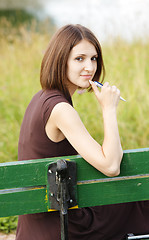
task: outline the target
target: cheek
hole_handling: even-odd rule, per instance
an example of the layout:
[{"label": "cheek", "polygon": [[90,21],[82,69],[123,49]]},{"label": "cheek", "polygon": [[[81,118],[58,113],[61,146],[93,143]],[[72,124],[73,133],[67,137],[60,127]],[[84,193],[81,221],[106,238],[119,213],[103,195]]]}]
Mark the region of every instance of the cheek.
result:
[{"label": "cheek", "polygon": [[77,75],[80,73],[81,69],[79,66],[74,63],[70,64],[69,64],[67,68],[68,70],[67,71],[67,75],[70,77]]},{"label": "cheek", "polygon": [[69,65],[69,67],[67,69],[67,76],[68,80],[73,82],[76,76],[76,74],[73,66]]}]

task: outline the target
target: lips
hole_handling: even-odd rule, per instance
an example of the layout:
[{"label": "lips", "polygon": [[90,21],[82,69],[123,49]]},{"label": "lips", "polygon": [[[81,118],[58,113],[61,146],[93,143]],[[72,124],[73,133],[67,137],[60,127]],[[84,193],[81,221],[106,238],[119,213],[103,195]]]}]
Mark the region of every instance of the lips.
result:
[{"label": "lips", "polygon": [[92,75],[82,75],[80,76],[86,79],[91,79],[92,77]]}]

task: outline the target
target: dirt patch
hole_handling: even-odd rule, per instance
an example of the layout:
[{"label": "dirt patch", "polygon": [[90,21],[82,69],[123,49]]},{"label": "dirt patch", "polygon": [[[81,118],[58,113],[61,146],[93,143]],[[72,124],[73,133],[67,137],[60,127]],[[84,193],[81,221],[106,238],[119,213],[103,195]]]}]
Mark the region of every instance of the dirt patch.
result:
[{"label": "dirt patch", "polygon": [[0,233],[0,240],[15,240],[15,234],[8,234]]}]

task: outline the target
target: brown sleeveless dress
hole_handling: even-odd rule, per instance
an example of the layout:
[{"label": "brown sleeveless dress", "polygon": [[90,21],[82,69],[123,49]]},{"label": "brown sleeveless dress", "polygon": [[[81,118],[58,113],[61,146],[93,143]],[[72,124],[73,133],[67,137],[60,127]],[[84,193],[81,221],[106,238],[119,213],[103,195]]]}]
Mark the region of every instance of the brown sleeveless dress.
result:
[{"label": "brown sleeveless dress", "polygon": [[[140,234],[149,233],[149,204],[147,200],[146,202],[121,204],[112,205],[69,210],[68,216],[69,222],[68,221],[69,237],[70,240],[122,240],[126,233],[138,233]],[[48,90],[44,91],[40,90],[32,99],[27,109],[22,123],[18,147],[18,159],[21,160],[37,159],[70,155],[77,155],[76,151],[66,139],[56,143],[50,140],[45,133],[45,126],[53,108],[58,102],[66,102],[72,105],[71,98],[67,100],[59,90]],[[16,236],[16,240],[60,240],[60,220],[58,212],[53,212],[51,213],[42,213],[19,216],[17,231]]]}]

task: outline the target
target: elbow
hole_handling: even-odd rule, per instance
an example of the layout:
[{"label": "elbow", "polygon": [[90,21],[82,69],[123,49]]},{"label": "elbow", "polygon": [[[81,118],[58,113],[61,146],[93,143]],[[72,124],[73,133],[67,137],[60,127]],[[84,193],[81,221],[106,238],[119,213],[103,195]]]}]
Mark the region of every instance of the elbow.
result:
[{"label": "elbow", "polygon": [[122,161],[123,155],[123,150],[121,148],[120,155],[120,163]]},{"label": "elbow", "polygon": [[119,175],[120,173],[120,166],[123,156],[123,152],[122,150],[119,154],[118,161],[117,160],[118,164],[111,166],[110,166],[106,175],[110,177],[115,177]]},{"label": "elbow", "polygon": [[111,164],[107,169],[105,175],[107,175],[109,177],[115,177],[119,175],[120,173],[120,166],[123,155],[123,152],[119,154],[119,157],[117,161],[116,162],[116,163]]},{"label": "elbow", "polygon": [[106,172],[105,175],[109,177],[115,177],[119,175],[120,173],[120,167],[117,167],[113,168],[115,167],[111,168],[113,167],[109,168]]}]

